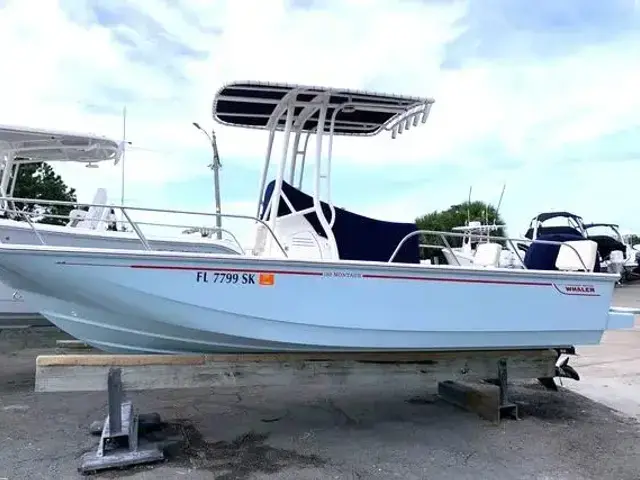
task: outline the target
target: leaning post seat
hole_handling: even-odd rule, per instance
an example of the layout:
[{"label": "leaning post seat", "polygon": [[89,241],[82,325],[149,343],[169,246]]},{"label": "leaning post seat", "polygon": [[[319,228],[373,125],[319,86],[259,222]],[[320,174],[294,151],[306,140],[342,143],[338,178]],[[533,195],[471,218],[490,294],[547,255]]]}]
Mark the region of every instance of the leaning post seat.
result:
[{"label": "leaning post seat", "polygon": [[586,239],[567,241],[560,246],[559,252],[556,261],[556,266],[559,270],[568,271],[585,271],[592,272],[598,262],[597,243],[592,240]]},{"label": "leaning post seat", "polygon": [[[381,221],[353,213],[341,208],[334,207],[336,217],[332,229],[338,249],[339,258],[345,260],[378,261],[387,262],[402,239],[408,234],[418,230],[416,224]],[[297,212],[314,206],[313,197],[282,181],[282,192],[288,199]],[[420,263],[419,240],[419,235],[414,235],[405,242],[393,261],[399,263]],[[304,214],[305,219],[310,223],[317,235],[326,239],[326,235],[315,211]],[[276,180],[272,180],[265,189],[260,216],[260,220],[265,220],[264,214],[272,196]],[[277,218],[292,213],[286,203],[281,199],[278,207]],[[321,201],[321,207],[327,220],[331,221],[331,210],[328,204]]]},{"label": "leaning post seat", "polygon": [[[558,270],[556,263],[560,249],[560,245],[553,244],[539,243],[534,240],[527,250],[524,259],[524,264],[526,269],[549,270]],[[539,235],[537,239],[544,241],[564,242],[585,240],[584,236],[578,234],[566,233],[549,234]],[[600,272],[600,262],[596,260],[593,271]]]}]

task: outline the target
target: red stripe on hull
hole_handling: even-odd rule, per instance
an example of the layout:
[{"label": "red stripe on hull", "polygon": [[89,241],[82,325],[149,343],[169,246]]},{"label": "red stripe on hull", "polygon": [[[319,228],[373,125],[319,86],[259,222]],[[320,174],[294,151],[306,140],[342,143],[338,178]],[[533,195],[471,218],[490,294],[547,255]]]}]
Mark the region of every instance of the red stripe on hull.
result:
[{"label": "red stripe on hull", "polygon": [[[550,282],[520,281],[483,279],[433,277],[398,275],[372,274],[362,274],[359,278],[371,279],[419,281],[449,283],[523,286],[542,287],[552,287],[561,294],[571,296],[587,296],[596,297],[602,294],[596,293],[566,292],[560,289],[557,284]],[[63,265],[128,268],[144,270],[196,271],[214,271],[232,273],[248,272],[287,275],[304,276],[312,276],[319,277],[324,276],[323,272],[291,270],[257,270],[246,268],[217,268],[206,266],[191,266],[145,265],[138,264],[128,265],[96,264],[86,263],[64,262],[56,262]],[[337,277],[332,275],[332,279]]]},{"label": "red stripe on hull", "polygon": [[362,278],[385,279],[407,280],[424,281],[430,281],[454,283],[490,284],[501,285],[539,286],[543,286],[548,287],[552,286],[552,283],[546,282],[527,282],[517,281],[497,280],[463,279],[439,277],[424,277],[402,276],[388,275],[368,274],[364,274]]},{"label": "red stripe on hull", "polygon": [[225,268],[203,267],[171,266],[157,266],[153,265],[149,266],[145,265],[131,265],[128,267],[135,269],[167,270],[180,271],[211,271],[231,273],[240,273],[245,272],[264,273],[306,276],[322,276],[322,272],[311,272],[287,270],[256,270],[249,268]]}]

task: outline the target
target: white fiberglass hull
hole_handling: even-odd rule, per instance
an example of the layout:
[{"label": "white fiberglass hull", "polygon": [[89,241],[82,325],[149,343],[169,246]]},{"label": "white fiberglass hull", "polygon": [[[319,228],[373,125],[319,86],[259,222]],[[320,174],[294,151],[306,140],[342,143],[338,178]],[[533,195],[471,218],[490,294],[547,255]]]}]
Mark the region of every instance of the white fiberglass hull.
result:
[{"label": "white fiberglass hull", "polygon": [[51,321],[75,337],[106,351],[138,353],[253,351],[512,349],[559,347],[598,343],[610,320],[609,309],[617,276],[604,274],[569,274],[508,269],[478,269],[355,262],[320,262],[260,259],[238,256],[150,252],[98,251],[10,246],[0,246],[0,266],[3,277],[14,286],[32,292],[39,308]]},{"label": "white fiberglass hull", "polygon": [[[127,250],[138,250],[144,247],[134,232],[99,231],[61,226],[43,225],[38,224],[38,233],[47,245],[94,248],[111,248]],[[0,281],[0,318],[15,319],[35,319],[41,317],[34,308],[29,298],[29,293],[12,288]],[[217,243],[213,240],[186,238],[182,240],[162,238],[158,239],[150,238],[149,243],[154,249],[172,251],[184,251],[233,254],[239,253],[233,245]],[[7,244],[40,245],[40,240],[28,223],[4,219],[0,219],[0,243]]]}]

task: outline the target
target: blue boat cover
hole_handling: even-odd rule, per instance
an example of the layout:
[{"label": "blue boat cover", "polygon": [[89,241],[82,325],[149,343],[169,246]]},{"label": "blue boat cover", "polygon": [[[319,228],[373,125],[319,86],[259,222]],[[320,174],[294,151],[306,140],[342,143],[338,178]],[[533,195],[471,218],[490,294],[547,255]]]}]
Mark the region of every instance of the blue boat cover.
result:
[{"label": "blue boat cover", "polygon": [[[383,221],[374,219],[353,213],[341,208],[335,207],[335,221],[332,229],[336,242],[340,259],[387,262],[402,239],[408,234],[418,230],[416,223],[400,223]],[[297,212],[313,206],[313,197],[282,181],[282,191]],[[395,257],[394,262],[403,263],[420,263],[419,247],[420,235],[415,235],[406,241]],[[324,231],[315,211],[303,215],[319,236],[326,238]],[[273,193],[275,185],[275,179],[266,186],[260,217],[264,221],[264,214]],[[282,198],[279,203],[277,217],[292,213]],[[331,210],[327,203],[321,201],[321,207],[327,220],[331,221]]]},{"label": "blue boat cover", "polygon": [[[524,264],[527,269],[550,270],[558,270],[555,264],[559,251],[560,245],[545,244],[534,241],[527,250],[524,259]],[[555,234],[538,235],[538,240],[549,241],[562,242],[574,240],[584,240],[584,237],[578,234],[566,233],[555,233]],[[600,261],[595,262],[594,272],[600,272]]]}]

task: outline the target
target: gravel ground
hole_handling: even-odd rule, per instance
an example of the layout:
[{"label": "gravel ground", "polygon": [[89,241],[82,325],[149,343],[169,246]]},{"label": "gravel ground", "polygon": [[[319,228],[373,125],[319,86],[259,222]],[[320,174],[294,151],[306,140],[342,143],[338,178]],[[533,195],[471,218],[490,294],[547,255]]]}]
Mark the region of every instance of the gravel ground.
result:
[{"label": "gravel ground", "polygon": [[[608,334],[605,346],[580,350],[579,371],[584,379],[554,393],[533,384],[519,385],[513,389],[513,399],[520,403],[521,421],[504,420],[498,427],[438,399],[431,385],[393,385],[345,390],[323,387],[304,389],[298,387],[225,390],[154,391],[129,395],[141,412],[158,412],[167,423],[155,436],[182,440],[171,450],[168,461],[151,466],[96,474],[89,478],[254,480],[261,479],[301,480],[310,479],[521,479],[640,480],[640,428],[631,397],[640,398],[636,388],[640,374],[640,329]],[[18,331],[0,331],[0,479],[82,479],[77,470],[82,454],[97,447],[97,438],[90,435],[87,427],[94,420],[103,418],[107,401],[103,393],[61,394],[33,394],[35,355],[55,352],[55,339],[69,337],[50,327]],[[607,400],[607,387],[625,402],[608,401],[624,414],[575,392],[574,386],[595,380],[608,382],[609,387],[599,386],[586,394]],[[619,296],[624,305],[640,299],[638,287],[627,287]],[[618,365],[607,358],[632,358],[615,377]]]}]

